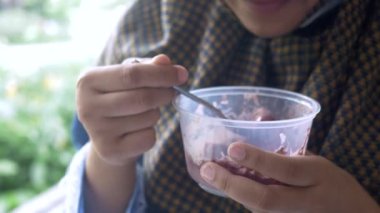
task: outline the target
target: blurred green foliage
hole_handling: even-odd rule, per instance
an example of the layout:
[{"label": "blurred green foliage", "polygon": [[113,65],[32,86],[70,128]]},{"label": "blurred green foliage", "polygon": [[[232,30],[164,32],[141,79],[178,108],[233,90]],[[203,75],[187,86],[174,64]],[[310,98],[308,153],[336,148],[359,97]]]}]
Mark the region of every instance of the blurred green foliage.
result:
[{"label": "blurred green foliage", "polygon": [[19,2],[21,3],[17,5],[16,6],[22,10],[27,11],[30,13],[35,14],[42,17],[42,18],[54,20],[62,22],[68,21],[69,14],[70,8],[79,6],[80,0],[24,0]]},{"label": "blurred green foliage", "polygon": [[68,39],[68,26],[71,9],[77,7],[81,0],[31,0],[9,1],[0,1],[0,42],[7,43],[22,43],[41,42]]},{"label": "blurred green foliage", "polygon": [[9,210],[55,184],[63,175],[74,153],[73,147],[70,140],[70,128],[74,112],[74,98],[75,80],[83,64],[66,64],[46,67],[28,77],[18,77],[0,68],[0,84],[5,86],[0,88],[0,110],[0,212],[5,209]]},{"label": "blurred green foliage", "polygon": [[[7,212],[40,193],[58,182],[63,175],[74,153],[73,147],[70,140],[70,129],[74,111],[74,99],[75,81],[80,70],[89,63],[84,59],[78,59],[79,62],[62,62],[62,64],[47,66],[35,71],[30,75],[23,77],[15,72],[19,71],[2,69],[0,57],[0,203],[0,212]],[[40,42],[52,42],[70,39],[69,34],[70,22],[74,21],[72,15],[79,4],[84,2],[91,6],[98,4],[97,7],[106,10],[112,9],[119,5],[130,4],[132,0],[125,1],[121,0],[0,0],[0,45],[26,44]],[[37,53],[29,57],[40,57]],[[99,53],[94,53],[90,58]]]},{"label": "blurred green foliage", "polygon": [[28,11],[28,12],[36,14],[44,18],[64,22],[68,20],[69,14],[69,9],[73,7],[79,6],[80,0],[24,0],[22,5],[20,5],[22,10]]}]

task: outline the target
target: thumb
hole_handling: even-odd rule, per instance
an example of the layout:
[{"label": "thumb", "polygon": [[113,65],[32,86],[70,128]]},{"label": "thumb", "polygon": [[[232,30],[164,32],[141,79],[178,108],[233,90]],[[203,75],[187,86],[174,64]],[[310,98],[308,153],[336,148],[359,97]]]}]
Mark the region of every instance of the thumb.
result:
[{"label": "thumb", "polygon": [[163,54],[160,54],[156,56],[152,59],[152,63],[158,65],[171,65],[172,63],[170,59],[167,55]]}]

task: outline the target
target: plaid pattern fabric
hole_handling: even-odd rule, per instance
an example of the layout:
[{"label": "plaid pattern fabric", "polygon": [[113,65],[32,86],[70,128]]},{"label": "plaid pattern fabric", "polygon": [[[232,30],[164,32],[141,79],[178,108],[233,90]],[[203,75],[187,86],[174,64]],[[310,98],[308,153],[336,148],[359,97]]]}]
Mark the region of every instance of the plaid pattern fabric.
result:
[{"label": "plaid pattern fabric", "polygon": [[[352,174],[375,199],[380,203],[380,108],[379,104],[380,92],[380,0],[347,0],[336,13],[321,25],[317,23],[286,36],[272,39],[259,38],[247,32],[228,8],[219,0],[200,1],[196,0],[138,0],[118,25],[118,30],[111,38],[100,60],[100,64],[117,64],[129,57],[150,57],[163,52],[171,57],[174,62],[186,66],[190,72],[190,79],[187,85],[188,89],[225,85],[243,85],[270,86],[299,92],[314,98],[322,104],[322,110],[314,122],[308,146],[309,150],[324,156]],[[162,117],[157,126],[157,144],[153,149],[144,155],[145,181],[145,192],[148,204],[158,210],[173,212],[229,212],[246,211],[243,206],[229,199],[213,196],[200,189],[187,173],[177,115],[172,106],[162,109]]]}]

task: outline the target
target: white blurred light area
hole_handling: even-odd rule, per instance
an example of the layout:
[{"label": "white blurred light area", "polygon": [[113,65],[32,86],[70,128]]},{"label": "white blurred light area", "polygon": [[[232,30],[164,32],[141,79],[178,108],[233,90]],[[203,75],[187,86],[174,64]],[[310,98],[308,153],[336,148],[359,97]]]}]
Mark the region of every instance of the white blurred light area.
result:
[{"label": "white blurred light area", "polygon": [[70,17],[70,24],[69,28],[70,40],[57,42],[22,45],[5,45],[0,43],[0,65],[7,70],[11,70],[21,76],[26,76],[31,74],[43,66],[54,64],[58,64],[66,62],[84,62],[95,63],[95,59],[98,57],[108,38],[116,26],[122,14],[135,0],[125,0],[125,3],[114,6],[109,6],[110,1],[104,0],[82,0],[79,8],[74,10]]},{"label": "white blurred light area", "polygon": [[70,33],[74,44],[83,48],[90,54],[98,53],[98,55],[104,46],[106,41],[110,34],[114,29],[119,19],[122,14],[135,0],[126,0],[125,4],[117,6],[109,10],[105,10],[102,8],[106,7],[108,0],[82,0],[80,7],[73,15],[72,18]]}]

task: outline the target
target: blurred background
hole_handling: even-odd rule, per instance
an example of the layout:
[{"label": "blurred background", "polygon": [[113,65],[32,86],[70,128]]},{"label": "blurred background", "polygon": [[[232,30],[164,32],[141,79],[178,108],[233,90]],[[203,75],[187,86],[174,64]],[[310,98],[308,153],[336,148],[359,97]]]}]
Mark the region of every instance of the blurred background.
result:
[{"label": "blurred background", "polygon": [[132,0],[0,0],[0,172],[0,212],[9,212],[23,204],[27,203],[44,193],[56,185],[64,174],[67,167],[75,151],[71,143],[70,132],[75,103],[74,92],[76,79],[80,71],[87,66],[93,66],[95,62],[123,11],[134,1]]}]

